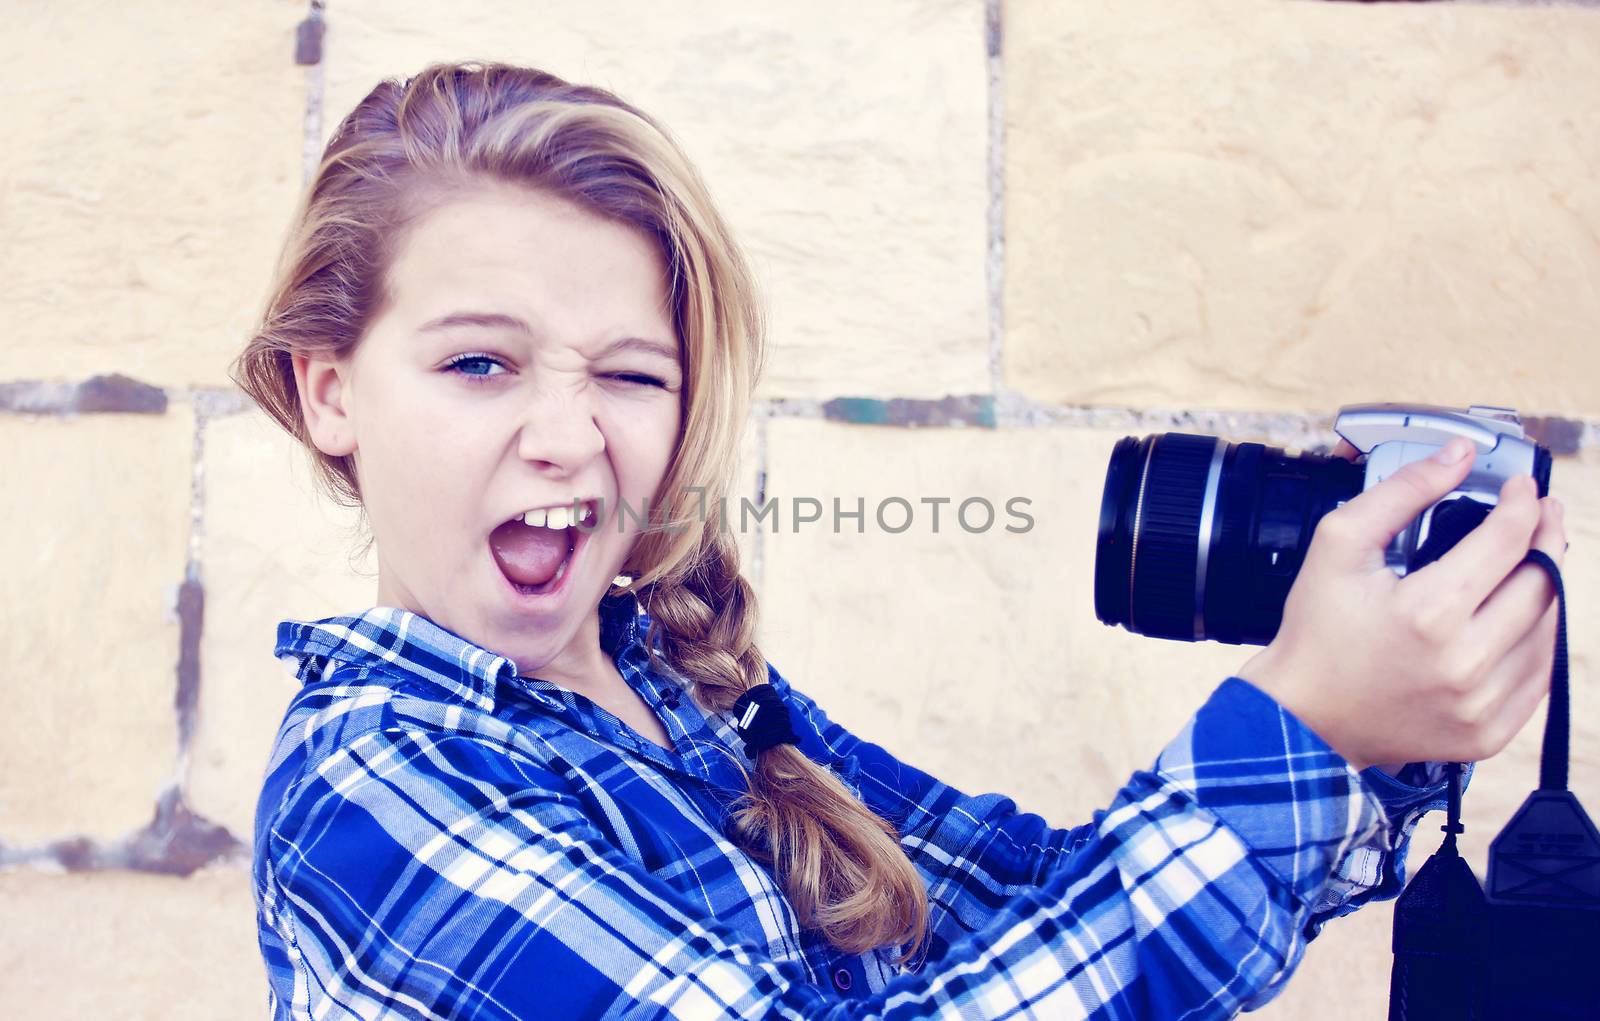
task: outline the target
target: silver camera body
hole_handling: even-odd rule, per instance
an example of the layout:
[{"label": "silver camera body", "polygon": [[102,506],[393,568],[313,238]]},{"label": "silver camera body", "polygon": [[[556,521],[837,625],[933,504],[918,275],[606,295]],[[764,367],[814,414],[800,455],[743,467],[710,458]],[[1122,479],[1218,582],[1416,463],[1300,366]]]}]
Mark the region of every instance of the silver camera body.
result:
[{"label": "silver camera body", "polygon": [[1514,475],[1531,475],[1538,481],[1541,497],[1549,491],[1550,451],[1527,437],[1517,413],[1510,409],[1476,405],[1463,409],[1426,405],[1376,403],[1344,406],[1339,410],[1333,430],[1364,456],[1365,473],[1363,491],[1370,489],[1410,463],[1428,458],[1457,436],[1471,440],[1476,452],[1470,472],[1456,489],[1436,503],[1396,536],[1384,553],[1387,565],[1401,576],[1431,561],[1484,518],[1497,502],[1502,485]]}]

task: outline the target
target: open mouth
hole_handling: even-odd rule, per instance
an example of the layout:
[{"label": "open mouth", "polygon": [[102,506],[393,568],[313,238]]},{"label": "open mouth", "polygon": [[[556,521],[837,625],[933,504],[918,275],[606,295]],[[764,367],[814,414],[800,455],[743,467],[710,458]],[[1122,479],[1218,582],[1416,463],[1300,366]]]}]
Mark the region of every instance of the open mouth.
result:
[{"label": "open mouth", "polygon": [[530,511],[501,523],[488,536],[492,556],[510,587],[520,595],[532,597],[553,594],[560,590],[593,530],[596,509],[592,501],[565,506]]}]

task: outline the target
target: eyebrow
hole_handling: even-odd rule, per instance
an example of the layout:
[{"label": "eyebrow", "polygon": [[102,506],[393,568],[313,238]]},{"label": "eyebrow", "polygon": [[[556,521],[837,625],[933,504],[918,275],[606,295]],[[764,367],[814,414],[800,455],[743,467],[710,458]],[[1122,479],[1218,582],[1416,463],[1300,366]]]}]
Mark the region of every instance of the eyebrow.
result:
[{"label": "eyebrow", "polygon": [[[419,327],[419,332],[441,331],[451,326],[474,326],[508,328],[531,336],[533,332],[527,323],[520,318],[500,313],[464,312],[453,312],[431,320]],[[598,357],[602,357],[625,350],[633,350],[654,354],[673,361],[679,360],[676,347],[659,340],[628,336],[613,341],[600,351]]]}]

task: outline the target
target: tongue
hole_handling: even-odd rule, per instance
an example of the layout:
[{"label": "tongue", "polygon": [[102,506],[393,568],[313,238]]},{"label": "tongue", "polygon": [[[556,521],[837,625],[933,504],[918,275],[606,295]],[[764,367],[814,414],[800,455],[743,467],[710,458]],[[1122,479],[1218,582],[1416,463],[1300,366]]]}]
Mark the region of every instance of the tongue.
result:
[{"label": "tongue", "polygon": [[512,580],[523,585],[539,585],[549,581],[555,574],[569,549],[569,530],[555,530],[542,527],[530,527],[514,521],[501,524],[488,536],[491,550],[502,571]]}]

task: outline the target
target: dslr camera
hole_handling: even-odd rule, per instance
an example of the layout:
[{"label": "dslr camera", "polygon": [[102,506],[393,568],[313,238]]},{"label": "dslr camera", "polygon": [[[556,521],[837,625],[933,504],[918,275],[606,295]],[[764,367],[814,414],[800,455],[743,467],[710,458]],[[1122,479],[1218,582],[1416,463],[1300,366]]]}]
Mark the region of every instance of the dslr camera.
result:
[{"label": "dslr camera", "polygon": [[1354,462],[1330,455],[1292,453],[1258,443],[1229,443],[1217,437],[1173,432],[1120,439],[1110,457],[1102,497],[1095,568],[1095,610],[1101,622],[1157,638],[1266,645],[1278,632],[1287,595],[1321,517],[1410,463],[1430,456],[1455,436],[1471,439],[1477,451],[1471,471],[1459,487],[1426,510],[1395,537],[1384,553],[1388,566],[1402,576],[1439,558],[1484,519],[1497,501],[1502,483],[1515,474],[1535,477],[1541,497],[1549,494],[1551,451],[1528,438],[1514,410],[1483,406],[1460,408],[1374,402],[1340,408],[1333,429],[1362,455]]}]

